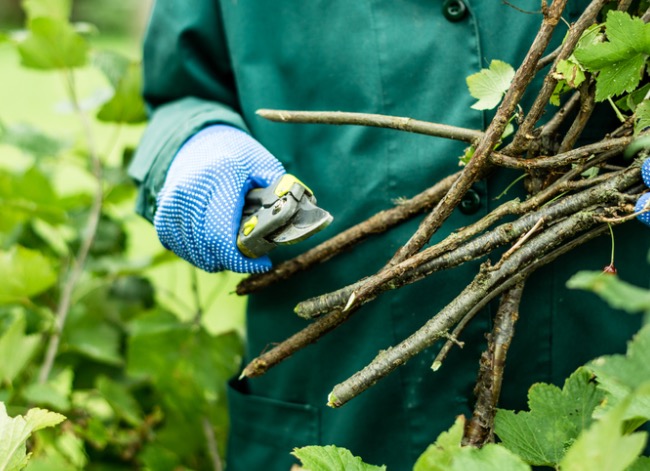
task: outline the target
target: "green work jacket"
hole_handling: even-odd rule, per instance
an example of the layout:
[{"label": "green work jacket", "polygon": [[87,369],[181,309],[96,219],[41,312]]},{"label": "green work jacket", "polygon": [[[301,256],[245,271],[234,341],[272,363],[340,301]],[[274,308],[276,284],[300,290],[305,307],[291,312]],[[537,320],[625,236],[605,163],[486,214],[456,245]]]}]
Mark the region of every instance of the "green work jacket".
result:
[{"label": "green work jacket", "polygon": [[[145,43],[145,96],[153,114],[130,171],[140,185],[138,211],[150,220],[170,162],[182,143],[207,124],[226,123],[249,132],[316,192],[319,204],[334,214],[333,224],[309,241],[273,252],[276,261],[290,257],[392,205],[396,199],[412,196],[459,169],[458,158],[466,147],[463,143],[391,130],[350,126],[280,124],[267,121],[254,114],[258,108],[353,111],[394,115],[482,130],[490,116],[470,108],[473,102],[464,80],[497,58],[518,67],[542,19],[539,13],[528,14],[497,0],[157,0]],[[289,454],[294,447],[331,444],[346,447],[369,462],[395,471],[409,469],[426,446],[460,414],[471,414],[478,363],[494,305],[482,312],[461,336],[466,347],[453,349],[441,369],[435,373],[429,368],[441,344],[428,349],[339,410],[326,407],[329,390],[366,365],[381,350],[400,342],[451,301],[477,273],[478,261],[430,277],[414,285],[384,295],[358,312],[350,321],[259,378],[230,383],[231,430],[228,451],[228,470],[288,470],[294,459]],[[576,367],[600,354],[621,351],[639,324],[639,319],[607,309],[593,294],[565,289],[566,280],[580,269],[600,269],[609,263],[610,240],[604,236],[539,271],[526,285],[516,334],[507,363],[501,405],[508,408],[525,408],[527,390],[534,381],[562,382]],[[343,286],[379,270],[417,227],[415,220],[288,281],[249,297],[246,357],[248,361],[307,325],[292,313],[296,302]],[[502,171],[488,181],[477,182],[461,211],[456,209],[435,240],[480,218],[504,200],[494,200],[518,175]],[[647,280],[646,256],[649,237],[635,221],[616,229],[616,264],[622,277],[645,286]],[[540,9],[537,1],[512,1],[523,10]],[[571,1],[565,18],[570,19],[583,5]],[[566,25],[559,24],[557,40],[566,32]]]}]

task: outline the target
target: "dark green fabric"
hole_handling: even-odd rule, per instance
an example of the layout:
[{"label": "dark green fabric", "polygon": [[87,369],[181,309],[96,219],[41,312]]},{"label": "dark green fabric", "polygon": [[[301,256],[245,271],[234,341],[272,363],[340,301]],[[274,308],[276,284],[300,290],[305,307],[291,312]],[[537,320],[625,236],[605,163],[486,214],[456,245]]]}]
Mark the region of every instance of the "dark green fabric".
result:
[{"label": "dark green fabric", "polygon": [[[277,260],[291,256],[393,204],[396,198],[412,196],[457,169],[464,144],[395,131],[347,126],[273,124],[254,115],[258,108],[358,111],[405,116],[477,129],[483,128],[489,116],[469,108],[474,101],[466,90],[465,78],[497,58],[518,66],[541,20],[540,14],[525,14],[500,1],[466,1],[470,13],[459,22],[449,22],[443,13],[443,0],[221,0],[157,0],[145,45],[145,95],[154,114],[130,172],[142,186],[137,210],[150,219],[170,160],[185,140],[203,126],[220,121],[247,130],[315,191],[320,204],[336,217],[329,229],[297,247],[279,249],[272,255]],[[409,469],[423,449],[460,414],[470,414],[473,401],[472,391],[485,331],[490,328],[490,310],[483,311],[462,336],[466,348],[453,350],[438,373],[429,369],[439,346],[431,348],[338,411],[324,407],[329,389],[368,363],[381,350],[398,343],[449,302],[476,273],[478,264],[473,262],[450,272],[434,275],[416,285],[382,296],[379,301],[365,307],[351,321],[258,379],[231,383],[230,404],[233,417],[228,470],[287,470],[294,459],[288,454],[295,445],[330,444],[347,447],[371,463],[388,465],[390,471]],[[567,278],[579,269],[599,269],[609,262],[609,239],[602,238],[541,271],[527,285],[516,335],[508,362],[502,404],[507,407],[525,408],[526,391],[533,381],[560,381],[577,366],[600,353],[621,351],[640,320],[608,309],[593,295],[564,289]],[[379,269],[417,226],[415,220],[286,283],[252,296],[249,301],[247,360],[307,325],[291,312],[298,301],[342,286]],[[617,267],[624,278],[646,286],[648,237],[640,225],[632,223],[617,231]],[[477,213],[467,215],[456,210],[435,240],[478,219],[502,201],[493,200],[517,175],[503,171],[490,180],[477,183],[474,188],[481,198]],[[514,4],[527,10],[539,3],[519,1]],[[569,8],[567,19],[581,7],[576,1]],[[567,31],[560,24],[557,40]]]}]

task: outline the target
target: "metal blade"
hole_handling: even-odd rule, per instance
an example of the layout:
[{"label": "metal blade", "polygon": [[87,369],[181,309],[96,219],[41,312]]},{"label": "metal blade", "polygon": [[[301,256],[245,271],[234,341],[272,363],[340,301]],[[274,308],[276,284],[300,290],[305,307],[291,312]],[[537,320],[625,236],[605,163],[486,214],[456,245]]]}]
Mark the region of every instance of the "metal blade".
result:
[{"label": "metal blade", "polygon": [[296,243],[308,238],[328,226],[333,219],[330,213],[312,204],[309,200],[301,202],[301,207],[287,225],[270,236],[269,239],[277,244],[286,245]]}]

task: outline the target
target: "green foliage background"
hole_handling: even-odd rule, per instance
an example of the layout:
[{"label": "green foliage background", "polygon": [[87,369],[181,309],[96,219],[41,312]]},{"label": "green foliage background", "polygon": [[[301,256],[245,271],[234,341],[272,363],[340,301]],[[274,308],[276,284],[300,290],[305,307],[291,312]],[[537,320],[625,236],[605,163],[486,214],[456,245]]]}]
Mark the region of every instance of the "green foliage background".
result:
[{"label": "green foliage background", "polygon": [[[144,128],[143,106],[138,96],[140,81],[140,44],[149,2],[107,1],[28,0],[22,3],[31,12],[26,24],[9,1],[0,10],[0,69],[4,72],[0,94],[0,269],[3,279],[0,289],[0,398],[12,418],[1,424],[14,424],[32,408],[39,407],[63,414],[68,420],[58,426],[37,431],[30,438],[27,449],[33,453],[26,469],[215,469],[224,458],[224,442],[228,426],[224,392],[225,382],[239,367],[245,301],[231,293],[238,279],[232,275],[200,273],[162,249],[151,226],[133,212],[135,189],[124,170]],[[92,200],[99,182],[103,191],[100,222],[84,268],[77,281],[72,274],[92,217]],[[48,342],[56,335],[65,289],[72,284],[72,296],[52,368],[45,365]],[[100,181],[91,156],[96,155],[102,168]]]}]

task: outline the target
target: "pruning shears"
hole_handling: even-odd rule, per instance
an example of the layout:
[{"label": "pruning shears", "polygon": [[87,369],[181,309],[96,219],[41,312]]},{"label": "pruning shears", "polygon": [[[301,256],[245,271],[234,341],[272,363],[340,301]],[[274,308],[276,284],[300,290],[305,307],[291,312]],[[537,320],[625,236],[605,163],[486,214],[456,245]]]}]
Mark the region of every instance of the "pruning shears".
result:
[{"label": "pruning shears", "polygon": [[278,245],[291,245],[306,239],[328,226],[333,219],[330,213],[316,206],[316,199],[310,189],[293,175],[285,174],[268,187],[252,189],[246,196],[242,219],[237,240],[237,245],[242,254],[250,258],[256,258],[266,254],[272,250]]}]

